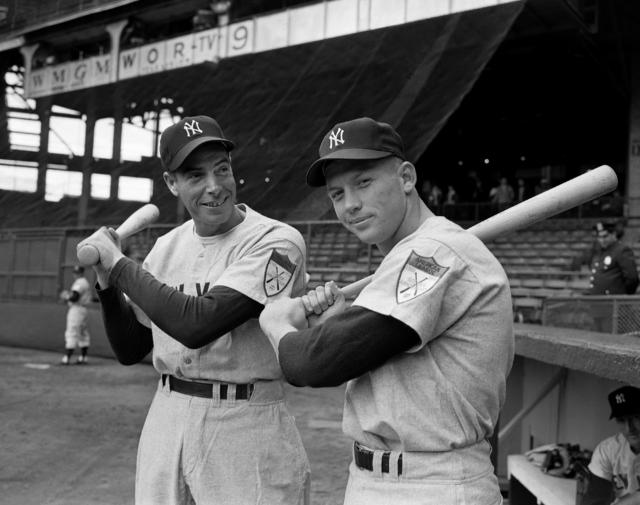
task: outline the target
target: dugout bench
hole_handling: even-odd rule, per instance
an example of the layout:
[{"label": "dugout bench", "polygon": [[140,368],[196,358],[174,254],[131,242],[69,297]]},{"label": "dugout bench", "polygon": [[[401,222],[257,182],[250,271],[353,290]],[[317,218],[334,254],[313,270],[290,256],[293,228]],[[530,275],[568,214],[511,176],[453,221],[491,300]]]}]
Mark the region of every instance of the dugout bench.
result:
[{"label": "dugout bench", "polygon": [[540,469],[529,462],[524,455],[508,455],[507,460],[507,465],[509,481],[509,505],[576,505],[577,480],[552,476],[544,473]]}]

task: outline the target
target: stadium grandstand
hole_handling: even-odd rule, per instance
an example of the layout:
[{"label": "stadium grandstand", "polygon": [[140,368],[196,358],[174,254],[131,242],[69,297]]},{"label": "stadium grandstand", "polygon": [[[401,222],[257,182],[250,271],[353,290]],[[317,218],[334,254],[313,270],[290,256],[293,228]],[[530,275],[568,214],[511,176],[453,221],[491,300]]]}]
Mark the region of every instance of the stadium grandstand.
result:
[{"label": "stadium grandstand", "polygon": [[[589,284],[589,271],[573,268],[574,259],[592,246],[594,222],[613,218],[624,224],[624,240],[640,255],[640,5],[636,0],[159,0],[0,0],[0,61],[5,93],[0,105],[0,344],[20,346],[22,332],[41,335],[40,347],[58,350],[63,317],[65,307],[56,302],[59,291],[70,284],[76,243],[101,224],[117,225],[145,201],[160,207],[159,223],[125,241],[127,254],[142,258],[158,236],[185,219],[185,211],[166,189],[158,156],[159,133],[182,116],[205,114],[215,117],[238,146],[232,155],[239,199],[265,214],[294,224],[308,243],[311,286],[333,278],[343,285],[372,273],[382,259],[378,251],[360,243],[338,225],[324,191],[307,187],[303,178],[324,133],[337,122],[364,115],[393,124],[405,140],[407,154],[416,167],[423,195],[436,212],[468,227],[506,208],[490,196],[502,177],[517,190],[506,207],[606,163],[614,169],[620,182],[617,191],[489,244],[509,275],[517,318],[517,352],[495,453],[498,475],[506,480],[509,464],[517,465],[517,492],[542,498],[556,491],[555,482],[529,483],[529,468],[510,456],[544,443],[570,442],[592,447],[610,428],[600,411],[605,393],[621,382],[640,385],[639,296],[627,295],[604,301],[616,324],[606,334],[594,332],[588,321],[593,305],[582,295]],[[590,426],[576,426],[576,418],[594,418]],[[92,316],[96,334],[101,333],[97,308]],[[111,354],[105,341],[101,353]],[[433,198],[435,185],[443,192]]]}]

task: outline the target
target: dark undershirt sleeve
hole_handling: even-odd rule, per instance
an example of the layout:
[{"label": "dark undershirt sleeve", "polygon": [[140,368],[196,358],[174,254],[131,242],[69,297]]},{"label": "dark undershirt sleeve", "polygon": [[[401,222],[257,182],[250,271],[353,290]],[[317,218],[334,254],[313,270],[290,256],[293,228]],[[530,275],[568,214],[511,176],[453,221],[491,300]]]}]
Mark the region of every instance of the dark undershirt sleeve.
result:
[{"label": "dark undershirt sleeve", "polygon": [[419,344],[420,338],[413,329],[391,316],[385,316],[361,307],[350,307],[340,314],[330,318],[323,324],[315,327],[287,334],[280,340],[278,351],[280,365],[288,382],[296,386],[326,387],[339,385],[378,367],[397,354],[404,352]]},{"label": "dark undershirt sleeve", "polygon": [[127,258],[121,258],[110,272],[109,283],[119,288],[163,331],[188,348],[196,349],[208,344],[250,319],[258,317],[263,308],[262,304],[235,290],[224,286],[215,286],[202,296],[187,295],[162,283],[142,268],[134,261]]},{"label": "dark undershirt sleeve", "polygon": [[582,499],[582,505],[610,505],[615,499],[615,494],[613,490],[613,486],[611,482],[598,476],[589,471],[586,483],[586,491]]},{"label": "dark undershirt sleeve", "polygon": [[80,295],[77,291],[71,291],[71,293],[68,299],[68,301],[73,302],[79,301]]},{"label": "dark undershirt sleeve", "polygon": [[143,325],[138,321],[133,310],[124,297],[121,291],[113,287],[102,290],[96,287],[101,304],[103,320],[108,339],[117,359],[121,364],[130,365],[140,362],[151,350],[153,346],[151,329]]}]

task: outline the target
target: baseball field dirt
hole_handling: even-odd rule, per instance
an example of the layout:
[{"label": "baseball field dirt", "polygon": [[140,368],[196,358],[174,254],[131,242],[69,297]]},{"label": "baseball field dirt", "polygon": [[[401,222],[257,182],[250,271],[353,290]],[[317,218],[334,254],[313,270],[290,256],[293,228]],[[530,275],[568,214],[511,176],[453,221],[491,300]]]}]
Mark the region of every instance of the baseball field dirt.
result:
[{"label": "baseball field dirt", "polygon": [[[157,373],[148,363],[126,367],[109,358],[90,357],[87,365],[59,365],[60,353],[0,346],[0,505],[128,505],[133,503],[133,494],[137,440],[157,382]],[[350,443],[342,434],[340,425],[345,387],[316,389],[288,387],[287,392],[290,406],[309,456],[312,472],[311,504],[316,505],[342,504],[350,455]]]}]

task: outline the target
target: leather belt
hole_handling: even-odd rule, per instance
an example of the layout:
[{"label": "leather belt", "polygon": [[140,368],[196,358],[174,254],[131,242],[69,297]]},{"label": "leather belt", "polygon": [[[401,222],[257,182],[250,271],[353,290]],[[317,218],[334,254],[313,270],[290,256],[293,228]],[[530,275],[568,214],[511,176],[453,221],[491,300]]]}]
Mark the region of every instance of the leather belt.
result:
[{"label": "leather belt", "polygon": [[[182,380],[170,375],[162,374],[162,384],[165,385],[168,378],[170,390],[183,394],[206,398],[213,398],[215,389],[219,393],[218,395],[221,400],[234,399],[229,397],[229,388],[230,384],[226,383],[208,383]],[[246,400],[250,399],[254,389],[254,384],[235,384],[235,400]]]},{"label": "leather belt", "polygon": [[[373,467],[374,451],[362,447],[358,442],[354,442],[354,461],[357,467],[371,471],[373,471]],[[390,473],[389,468],[389,464],[391,452],[389,451],[382,452],[381,465],[381,473]],[[398,458],[398,475],[402,475],[402,454],[400,454]]]}]

